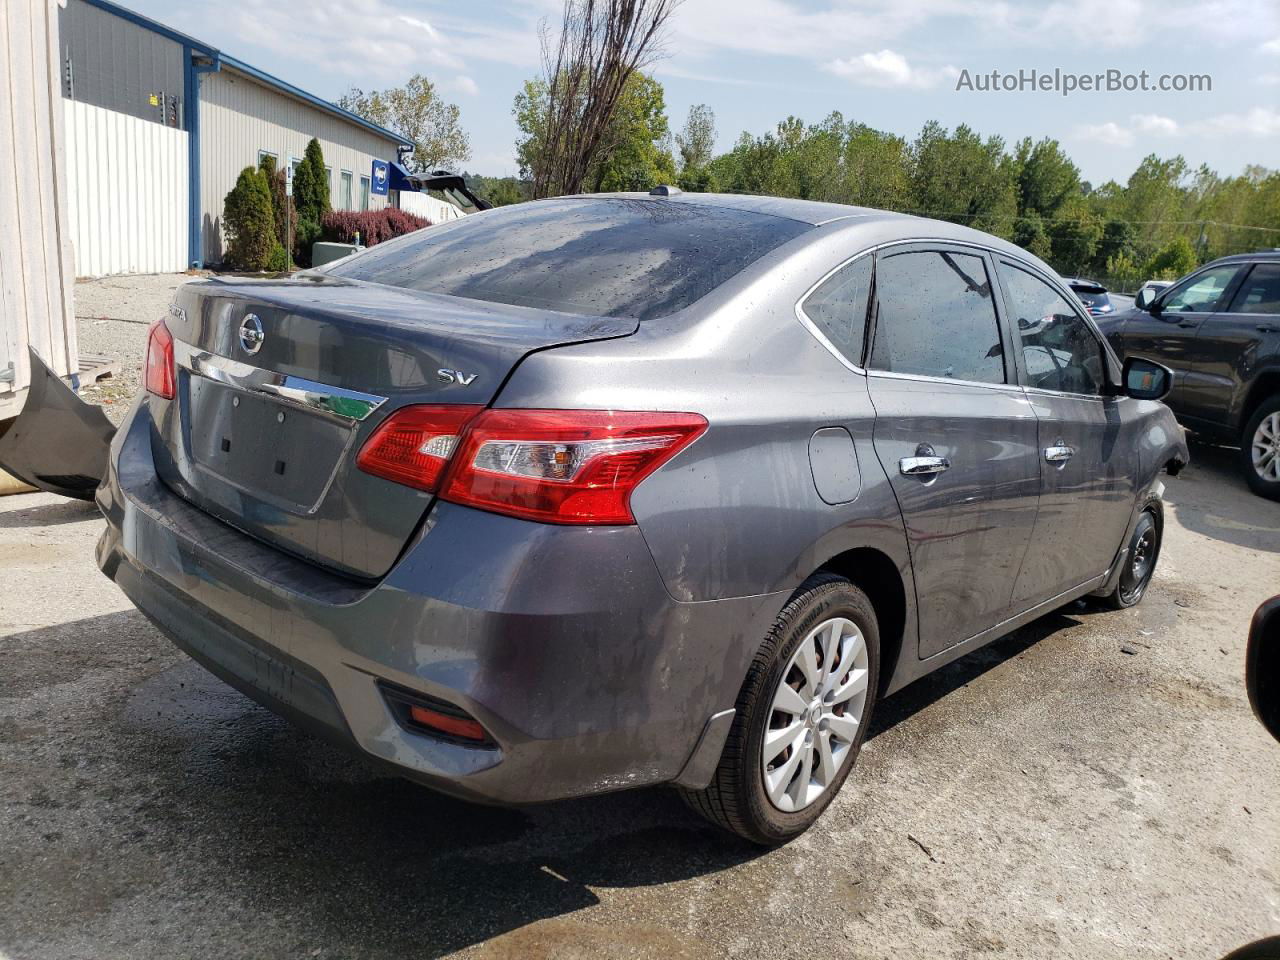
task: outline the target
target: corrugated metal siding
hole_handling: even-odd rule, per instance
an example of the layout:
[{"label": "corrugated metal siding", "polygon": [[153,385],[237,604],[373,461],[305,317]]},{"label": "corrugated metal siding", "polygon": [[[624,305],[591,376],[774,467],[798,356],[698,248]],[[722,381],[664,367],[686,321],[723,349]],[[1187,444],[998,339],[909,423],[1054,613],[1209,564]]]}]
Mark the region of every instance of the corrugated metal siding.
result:
[{"label": "corrugated metal siding", "polygon": [[426,218],[434,224],[460,218],[465,215],[458,207],[424,193],[401,191],[399,195],[399,204],[401,209],[409,213]]},{"label": "corrugated metal siding", "polygon": [[71,204],[71,235],[74,241],[77,276],[101,276],[110,274],[179,272],[187,269],[188,167],[188,133],[142,119],[77,101],[65,101],[67,125],[67,164]]},{"label": "corrugated metal siding", "polygon": [[18,392],[29,384],[28,343],[62,376],[77,368],[76,334],[71,299],[71,262],[65,231],[66,199],[62,154],[61,99],[57,91],[56,3],[45,0],[0,0],[0,131],[0,276],[0,370],[13,361],[16,375],[13,383],[0,382],[0,416],[12,415]]},{"label": "corrugated metal siding", "polygon": [[[256,166],[261,149],[276,154],[282,167],[292,157],[301,158],[311,137],[319,139],[327,166],[331,168],[331,201],[338,208],[341,170],[353,172],[353,204],[359,206],[359,177],[370,175],[373,158],[390,161],[396,159],[395,143],[225,68],[219,72],[202,75],[200,95],[201,233],[205,263],[219,263],[223,256],[221,218],[226,194],[233,188],[240,172],[247,166]],[[386,206],[387,197],[371,196],[370,209]]]},{"label": "corrugated metal siding", "polygon": [[[182,126],[183,92],[183,47],[173,40],[79,0],[69,0],[60,15],[60,48],[63,96],[159,123]],[[150,104],[151,95],[173,100],[177,108],[166,113],[163,107]]]}]

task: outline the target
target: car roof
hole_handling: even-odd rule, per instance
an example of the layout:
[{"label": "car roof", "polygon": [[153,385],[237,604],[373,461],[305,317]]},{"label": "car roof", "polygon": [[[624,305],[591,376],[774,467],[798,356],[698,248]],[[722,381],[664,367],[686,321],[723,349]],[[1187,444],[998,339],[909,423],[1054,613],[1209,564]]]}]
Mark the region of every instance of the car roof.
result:
[{"label": "car roof", "polygon": [[682,204],[732,209],[785,218],[847,234],[851,249],[864,241],[869,245],[890,241],[935,240],[974,244],[1002,252],[1054,275],[1056,271],[1033,254],[997,236],[951,222],[873,208],[792,198],[736,194],[698,193],[678,191],[668,195],[635,192],[583,194],[563,199],[644,201],[659,204]]},{"label": "car roof", "polygon": [[1205,266],[1214,264],[1261,261],[1280,261],[1280,249],[1269,249],[1252,252],[1235,254],[1215,259]]},{"label": "car roof", "polygon": [[581,194],[562,199],[619,199],[650,202],[657,204],[685,204],[726,208],[795,220],[814,226],[852,217],[871,216],[879,217],[890,216],[919,220],[908,214],[892,213],[876,209],[843,204],[805,200],[794,198],[736,194],[696,193],[678,191],[668,195],[628,192]]}]

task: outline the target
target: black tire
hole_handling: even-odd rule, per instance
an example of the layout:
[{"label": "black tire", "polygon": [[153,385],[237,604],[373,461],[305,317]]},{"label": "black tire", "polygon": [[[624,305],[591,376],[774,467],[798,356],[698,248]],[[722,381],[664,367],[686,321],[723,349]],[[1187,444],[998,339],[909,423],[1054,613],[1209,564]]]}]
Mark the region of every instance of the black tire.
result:
[{"label": "black tire", "polygon": [[[1274,500],[1280,500],[1280,480],[1271,480],[1260,475],[1253,462],[1253,441],[1263,421],[1280,411],[1280,393],[1265,400],[1254,412],[1243,429],[1240,441],[1240,465],[1246,481],[1255,494]],[[1280,459],[1280,451],[1275,456]]]},{"label": "black tire", "polygon": [[1153,576],[1159,556],[1162,541],[1163,517],[1158,504],[1149,504],[1143,511],[1130,537],[1123,557],[1120,578],[1114,590],[1103,599],[1105,604],[1114,609],[1125,609],[1136,605],[1142,600]]},{"label": "black tire", "polygon": [[[876,700],[880,666],[878,625],[873,606],[865,594],[845,578],[821,572],[809,578],[784,607],[753,660],[737,700],[735,717],[716,771],[708,787],[702,790],[679,789],[688,806],[715,824],[755,844],[770,846],[782,845],[804,832],[824,811],[847,779],[862,745]],[[836,775],[820,797],[796,812],[783,812],[770,801],[765,788],[760,757],[773,709],[773,697],[797,648],[814,627],[836,616],[851,620],[862,634],[868,656],[868,687],[857,734]]]}]

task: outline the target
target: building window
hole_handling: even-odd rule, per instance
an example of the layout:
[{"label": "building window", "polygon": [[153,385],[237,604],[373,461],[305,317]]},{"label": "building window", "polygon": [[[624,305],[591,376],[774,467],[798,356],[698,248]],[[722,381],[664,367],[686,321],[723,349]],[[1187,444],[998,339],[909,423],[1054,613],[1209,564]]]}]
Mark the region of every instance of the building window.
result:
[{"label": "building window", "polygon": [[261,149],[257,153],[258,159],[258,165],[260,169],[265,158],[270,158],[274,161],[277,168],[278,168],[278,154],[272,151]]},{"label": "building window", "polygon": [[368,210],[370,207],[370,187],[371,181],[369,176],[360,176],[360,210]]},{"label": "building window", "polygon": [[353,209],[353,172],[346,170],[342,170],[340,176],[340,189],[338,198],[339,208],[345,210],[349,210]]},{"label": "building window", "polygon": [[326,172],[326,181],[331,201],[334,194],[334,188],[333,171],[332,167],[326,166],[325,170]]}]

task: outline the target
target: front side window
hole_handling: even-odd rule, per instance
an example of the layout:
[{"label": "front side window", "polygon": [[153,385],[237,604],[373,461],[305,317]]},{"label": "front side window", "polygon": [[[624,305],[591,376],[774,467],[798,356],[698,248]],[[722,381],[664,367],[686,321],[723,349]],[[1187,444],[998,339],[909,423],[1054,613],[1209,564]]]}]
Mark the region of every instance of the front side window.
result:
[{"label": "front side window", "polygon": [[803,313],[841,355],[852,364],[861,366],[872,271],[872,257],[868,255],[849,263],[834,273],[806,298],[801,307]]},{"label": "front side window", "polygon": [[1087,324],[1055,289],[1023,269],[1002,261],[999,268],[1012,325],[1016,331],[1030,386],[1042,389],[1099,396],[1105,392],[1105,369],[1103,348]]},{"label": "front side window", "polygon": [[1233,299],[1229,312],[1234,313],[1242,313],[1276,315],[1280,314],[1280,263],[1262,263],[1255,265]]},{"label": "front side window", "polygon": [[876,267],[877,313],[870,367],[883,371],[991,383],[1006,383],[1003,350],[993,300],[992,286],[982,256],[943,251],[901,253],[880,259]]},{"label": "front side window", "polygon": [[1197,275],[1182,285],[1173,289],[1163,300],[1161,307],[1163,312],[1209,312],[1216,309],[1224,293],[1240,269],[1238,264],[1210,268]]}]

